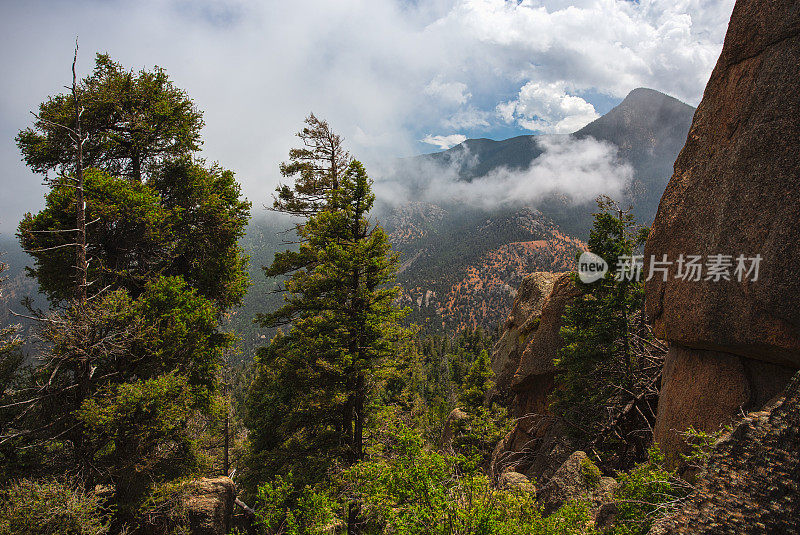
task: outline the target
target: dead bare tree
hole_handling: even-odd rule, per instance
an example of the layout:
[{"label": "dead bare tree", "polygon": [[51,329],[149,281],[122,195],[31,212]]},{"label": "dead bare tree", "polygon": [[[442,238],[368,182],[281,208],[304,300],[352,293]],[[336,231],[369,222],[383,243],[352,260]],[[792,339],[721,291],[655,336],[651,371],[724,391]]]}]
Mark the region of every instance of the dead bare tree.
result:
[{"label": "dead bare tree", "polygon": [[83,110],[77,84],[76,66],[79,46],[76,38],[72,67],[72,83],[71,90],[74,102],[75,127],[71,134],[76,146],[75,178],[76,184],[76,216],[77,224],[76,263],[77,276],[76,291],[77,298],[80,303],[85,303],[87,296],[87,273],[88,269],[86,231],[86,204],[84,187],[83,160],[83,146],[85,139],[81,123],[81,117]]},{"label": "dead bare tree", "polygon": [[[129,343],[126,329],[101,334],[103,330],[98,323],[97,312],[87,304],[94,296],[89,297],[87,225],[97,221],[87,222],[87,199],[85,186],[84,145],[88,137],[82,123],[83,111],[82,92],[77,75],[77,65],[79,46],[76,38],[71,69],[72,79],[70,85],[66,86],[72,96],[74,124],[70,126],[54,122],[40,115],[31,112],[37,120],[66,132],[74,146],[74,159],[70,173],[64,173],[59,178],[75,190],[75,228],[40,231],[29,231],[74,235],[74,240],[53,247],[26,251],[33,253],[59,248],[75,247],[75,274],[74,299],[66,308],[63,314],[25,316],[12,312],[14,315],[36,320],[40,322],[40,336],[49,346],[47,354],[43,358],[40,371],[46,370],[46,380],[39,380],[27,389],[13,393],[14,402],[4,404],[1,409],[19,409],[13,417],[12,423],[32,422],[31,416],[56,400],[67,401],[76,411],[90,394],[92,381],[96,368],[93,364],[93,354],[101,352],[106,356],[116,354]],[[46,426],[24,426],[18,429],[11,425],[0,437],[0,444],[23,436],[41,436],[51,440],[55,431],[56,436],[71,435],[79,457],[86,457],[79,452],[83,449],[81,434],[73,428],[63,429],[59,418],[48,422]],[[52,347],[62,343],[61,353],[52,353]]]},{"label": "dead bare tree", "polygon": [[74,241],[48,248],[31,250],[26,252],[35,253],[65,247],[75,247],[76,253],[74,270],[76,271],[75,296],[78,305],[83,305],[87,300],[89,283],[87,279],[89,262],[87,252],[87,225],[86,216],[87,207],[84,175],[83,148],[88,136],[82,126],[82,117],[84,109],[82,103],[82,96],[77,77],[77,62],[79,47],[77,37],[76,39],[71,70],[72,76],[71,85],[65,87],[72,94],[74,113],[74,126],[69,126],[51,121],[41,115],[30,112],[38,121],[53,127],[65,130],[75,147],[75,151],[72,176],[64,174],[61,179],[67,181],[75,188],[76,200],[76,227],[72,229],[65,229],[31,232],[64,233],[77,233]]}]

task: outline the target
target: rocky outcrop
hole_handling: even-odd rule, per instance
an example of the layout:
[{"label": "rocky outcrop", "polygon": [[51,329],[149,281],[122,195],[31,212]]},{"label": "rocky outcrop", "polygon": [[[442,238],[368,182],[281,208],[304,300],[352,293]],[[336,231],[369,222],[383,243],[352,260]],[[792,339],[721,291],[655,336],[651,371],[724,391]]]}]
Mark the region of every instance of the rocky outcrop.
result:
[{"label": "rocky outcrop", "polygon": [[529,343],[525,346],[521,356],[519,365],[512,379],[512,388],[515,393],[514,406],[516,414],[547,413],[547,400],[552,390],[556,370],[554,362],[562,343],[560,333],[562,318],[565,308],[579,293],[573,281],[571,273],[562,273],[555,281],[551,291],[542,307],[539,318],[532,320],[538,324],[535,334],[531,334]]},{"label": "rocky outcrop", "polygon": [[[787,377],[800,366],[800,279],[797,274],[800,257],[800,85],[800,8],[794,0],[737,0],[723,49],[697,110],[686,143],[675,164],[675,169],[662,200],[645,249],[646,271],[650,256],[674,262],[666,281],[658,274],[646,285],[646,313],[658,336],[671,342],[659,405],[655,438],[674,460],[681,444],[678,433],[690,425],[712,431],[743,410],[760,406],[785,384]],[[701,255],[706,263],[714,254],[731,255],[730,280],[705,279],[696,282],[677,278],[679,255]],[[747,258],[761,257],[758,273],[738,278],[735,270],[739,254]]]},{"label": "rocky outcrop", "polygon": [[561,424],[548,412],[547,401],[553,387],[556,370],[553,362],[561,345],[560,332],[562,316],[565,308],[578,293],[569,273],[558,274],[541,272],[530,275],[521,285],[501,338],[493,349],[492,364],[497,377],[497,389],[510,402],[511,414],[517,418],[514,428],[496,447],[492,457],[492,473],[498,476],[508,470],[520,471],[538,483],[547,480],[573,451],[565,436]]},{"label": "rocky outcrop", "polygon": [[548,297],[559,274],[548,272],[536,272],[525,278],[518,288],[510,314],[504,325],[504,329],[500,338],[493,348],[492,361],[492,368],[495,374],[496,387],[501,393],[510,394],[514,378],[520,365],[522,353],[530,341],[530,334],[536,331],[539,325],[542,308]]},{"label": "rocky outcrop", "polygon": [[791,381],[784,394],[761,411],[749,414],[714,446],[704,472],[699,475],[696,489],[676,515],[659,521],[651,530],[651,535],[706,534],[736,534],[797,533],[800,525],[800,392],[800,372]]},{"label": "rocky outcrop", "polygon": [[569,501],[586,501],[590,506],[595,516],[604,504],[612,503],[614,498],[614,492],[618,484],[615,479],[608,477],[603,477],[599,469],[588,457],[584,451],[576,451],[563,463],[549,481],[537,494],[537,500],[542,507],[542,514],[548,515],[554,512]]},{"label": "rocky outcrop", "polygon": [[189,521],[191,535],[226,535],[229,531],[236,494],[235,483],[229,477],[219,477],[217,478],[204,478],[191,482],[186,491],[184,505]]},{"label": "rocky outcrop", "polygon": [[553,362],[561,345],[560,337],[561,319],[566,305],[577,295],[577,291],[569,273],[536,272],[527,277],[520,286],[512,310],[500,339],[493,348],[492,366],[495,373],[497,389],[511,399],[511,407],[514,417],[532,413],[546,413],[546,399],[552,390],[553,378],[556,370]]},{"label": "rocky outcrop", "polygon": [[453,441],[458,430],[459,423],[469,418],[469,415],[457,407],[450,412],[443,426],[439,441],[439,449],[448,453],[453,453]]}]

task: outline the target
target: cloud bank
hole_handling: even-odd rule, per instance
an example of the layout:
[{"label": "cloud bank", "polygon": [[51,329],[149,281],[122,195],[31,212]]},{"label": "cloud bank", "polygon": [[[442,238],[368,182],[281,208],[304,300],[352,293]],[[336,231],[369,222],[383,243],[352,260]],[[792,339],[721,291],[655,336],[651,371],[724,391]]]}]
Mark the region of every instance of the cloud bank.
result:
[{"label": "cloud bank", "polygon": [[444,136],[439,135],[435,136],[429,134],[420,140],[424,143],[434,145],[442,149],[448,149],[463,142],[467,139],[466,136],[459,134]]},{"label": "cloud bank", "polygon": [[386,202],[397,205],[413,200],[423,200],[439,204],[460,204],[487,209],[503,206],[525,205],[532,206],[553,195],[560,196],[570,203],[578,204],[588,202],[603,194],[620,199],[633,180],[633,167],[617,156],[618,148],[610,143],[598,141],[590,137],[578,139],[569,135],[537,136],[531,143],[536,143],[543,152],[525,169],[520,170],[501,167],[483,176],[467,181],[461,179],[462,174],[477,164],[477,158],[464,146],[457,148],[450,160],[446,162],[424,158],[396,161],[392,167],[382,170],[386,178],[375,183],[377,194]]},{"label": "cloud bank", "polygon": [[204,156],[234,170],[257,210],[266,201],[280,178],[277,165],[296,142],[293,136],[309,111],[327,119],[345,139],[349,149],[372,170],[386,160],[431,150],[423,140],[456,140],[454,136],[503,138],[534,131],[555,133],[577,129],[639,86],[652,87],[696,105],[719,52],[734,0],[515,0],[431,0],[423,3],[400,0],[356,0],[289,2],[245,0],[142,0],[138,2],[29,0],[3,3],[0,34],[6,54],[0,59],[0,155],[2,195],[0,202],[0,231],[10,232],[24,212],[42,206],[42,182],[20,163],[13,136],[31,123],[29,111],[68,82],[74,38],[81,38],[80,72],[90,72],[94,51],[108,51],[113,58],[132,68],[162,66],[205,112]]}]

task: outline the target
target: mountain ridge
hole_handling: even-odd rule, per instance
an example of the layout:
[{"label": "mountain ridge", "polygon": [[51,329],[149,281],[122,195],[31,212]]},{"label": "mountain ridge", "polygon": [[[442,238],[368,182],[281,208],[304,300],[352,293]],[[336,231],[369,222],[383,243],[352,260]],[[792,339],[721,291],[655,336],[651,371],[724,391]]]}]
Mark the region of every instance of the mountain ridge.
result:
[{"label": "mountain ridge", "polygon": [[[483,209],[452,202],[414,202],[394,208],[384,223],[395,248],[401,252],[402,270],[398,277],[403,293],[403,302],[412,308],[412,319],[422,324],[459,329],[480,326],[491,329],[504,319],[510,309],[515,289],[524,277],[535,271],[563,271],[572,269],[575,256],[585,245],[595,208],[594,202],[574,203],[562,195],[550,195],[539,202]],[[621,203],[631,203],[638,220],[647,225],[653,220],[661,196],[672,173],[672,165],[686,139],[695,108],[661,92],[638,87],[606,114],[568,136],[579,138],[591,137],[615,145],[620,159],[630,163],[634,170],[633,182]],[[486,138],[469,139],[448,150],[420,156],[417,161],[459,166],[457,180],[469,182],[502,167],[513,170],[525,170],[544,152],[538,143],[542,136],[523,135],[497,141]]]}]

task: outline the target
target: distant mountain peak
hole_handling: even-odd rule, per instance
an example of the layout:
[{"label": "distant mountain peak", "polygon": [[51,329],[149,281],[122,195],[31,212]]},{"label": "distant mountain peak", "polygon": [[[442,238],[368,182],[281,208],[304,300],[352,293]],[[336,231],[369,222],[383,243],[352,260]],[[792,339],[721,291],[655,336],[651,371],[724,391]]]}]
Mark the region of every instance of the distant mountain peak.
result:
[{"label": "distant mountain peak", "polygon": [[[643,87],[639,87],[630,91],[623,101],[624,104],[627,101],[631,102],[646,99],[655,100],[653,99],[664,100],[668,100],[682,102],[678,99],[654,89]],[[689,106],[688,104],[682,103],[687,106]]]},{"label": "distant mountain peak", "polygon": [[[622,140],[613,139],[629,134],[639,137],[645,131],[652,133],[669,130],[678,125],[684,130],[694,114],[695,108],[675,98],[655,90],[647,88],[636,88],[630,92],[620,104],[601,117],[574,133],[575,137],[582,137],[588,135],[600,139],[606,139],[615,143],[620,146],[626,145]],[[685,141],[685,133],[680,141],[681,146]],[[642,140],[649,136],[643,136]]]}]

